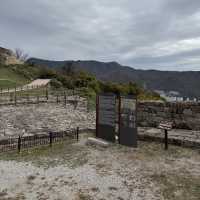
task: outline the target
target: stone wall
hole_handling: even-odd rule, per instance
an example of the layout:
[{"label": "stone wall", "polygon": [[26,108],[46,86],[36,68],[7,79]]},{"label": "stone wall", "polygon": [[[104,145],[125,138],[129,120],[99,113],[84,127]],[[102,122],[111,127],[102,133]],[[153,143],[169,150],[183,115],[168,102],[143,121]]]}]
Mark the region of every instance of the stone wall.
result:
[{"label": "stone wall", "polygon": [[200,103],[189,103],[191,102],[183,103],[179,103],[159,102],[139,102],[138,105],[138,124],[139,126],[148,127],[157,127],[160,121],[167,120],[173,121],[174,123],[174,128],[181,129],[183,129],[200,130]]}]

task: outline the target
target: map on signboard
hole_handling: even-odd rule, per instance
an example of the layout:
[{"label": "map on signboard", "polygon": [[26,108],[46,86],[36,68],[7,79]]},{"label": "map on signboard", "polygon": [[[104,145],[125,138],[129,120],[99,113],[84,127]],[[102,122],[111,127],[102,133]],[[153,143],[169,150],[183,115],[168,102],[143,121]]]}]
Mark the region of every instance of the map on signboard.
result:
[{"label": "map on signboard", "polygon": [[136,100],[134,99],[128,99],[122,98],[121,101],[121,120],[122,126],[126,127],[135,128],[136,128]]},{"label": "map on signboard", "polygon": [[104,125],[115,126],[116,111],[115,110],[115,96],[99,96],[99,124]]},{"label": "map on signboard", "polygon": [[164,121],[160,123],[158,127],[160,129],[167,130],[171,130],[173,127],[173,122],[168,121]]}]

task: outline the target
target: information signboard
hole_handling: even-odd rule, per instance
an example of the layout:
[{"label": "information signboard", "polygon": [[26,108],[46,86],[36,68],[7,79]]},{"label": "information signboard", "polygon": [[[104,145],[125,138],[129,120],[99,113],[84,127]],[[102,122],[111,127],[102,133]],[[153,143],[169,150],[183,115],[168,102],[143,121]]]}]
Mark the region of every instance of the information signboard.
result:
[{"label": "information signboard", "polygon": [[115,108],[116,103],[116,99],[115,95],[99,95],[97,98],[97,112],[96,116],[97,120],[96,131],[97,137],[104,139],[108,141],[114,142],[115,140],[115,129],[116,111],[116,106]]},{"label": "information signboard", "polygon": [[119,143],[123,145],[134,147],[137,147],[137,99],[132,96],[122,96],[121,98],[120,96],[119,103],[120,108],[119,111]]}]

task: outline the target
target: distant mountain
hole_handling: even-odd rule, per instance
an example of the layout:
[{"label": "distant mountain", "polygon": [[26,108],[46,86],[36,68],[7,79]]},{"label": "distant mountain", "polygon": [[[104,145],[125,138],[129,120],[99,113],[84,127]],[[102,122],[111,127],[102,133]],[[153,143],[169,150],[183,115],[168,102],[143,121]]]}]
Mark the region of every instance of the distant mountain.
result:
[{"label": "distant mountain", "polygon": [[182,96],[193,97],[200,97],[200,71],[188,71],[184,72],[172,71],[145,70],[140,70],[118,64],[117,62],[110,62],[104,63],[106,62],[90,61],[52,61],[39,59],[35,58],[28,59],[28,63],[46,66],[53,68],[59,68],[65,66],[69,66],[75,68],[73,69],[78,69],[85,70],[95,75],[99,79],[105,81],[124,82],[128,82],[132,81],[145,86],[149,89],[152,90],[175,91],[179,92]]}]

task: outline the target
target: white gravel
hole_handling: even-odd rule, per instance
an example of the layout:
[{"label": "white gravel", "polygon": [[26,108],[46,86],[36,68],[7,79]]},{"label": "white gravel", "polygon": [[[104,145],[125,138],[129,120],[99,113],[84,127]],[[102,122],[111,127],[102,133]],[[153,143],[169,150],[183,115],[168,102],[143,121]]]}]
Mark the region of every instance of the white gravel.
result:
[{"label": "white gravel", "polygon": [[[66,152],[57,153],[55,157],[51,155],[51,150],[49,150],[49,156],[45,154],[48,157],[43,157],[43,162],[63,160],[67,162],[62,162],[56,166],[51,166],[51,163],[48,168],[41,165],[34,164],[38,157],[34,157],[31,161],[31,152],[29,152],[30,160],[23,161],[17,159],[12,161],[8,159],[0,160],[0,200],[6,200],[9,198],[35,200],[39,199],[60,200],[151,200],[160,200],[164,199],[160,187],[151,177],[156,174],[169,174],[169,177],[179,174],[184,176],[189,175],[196,178],[200,177],[200,159],[197,151],[189,150],[175,147],[171,147],[170,152],[165,152],[159,144],[155,144],[141,143],[138,149],[133,149],[124,147],[117,145],[112,145],[107,148],[103,148],[90,146],[85,146],[85,139],[81,139],[80,143],[74,144],[68,144]],[[86,159],[85,163],[79,164],[74,167],[68,164],[68,161],[73,162],[79,162],[83,154]],[[75,148],[79,148],[79,153],[72,153]],[[69,158],[63,156],[70,154]],[[73,151],[68,152],[69,148]]]}]

